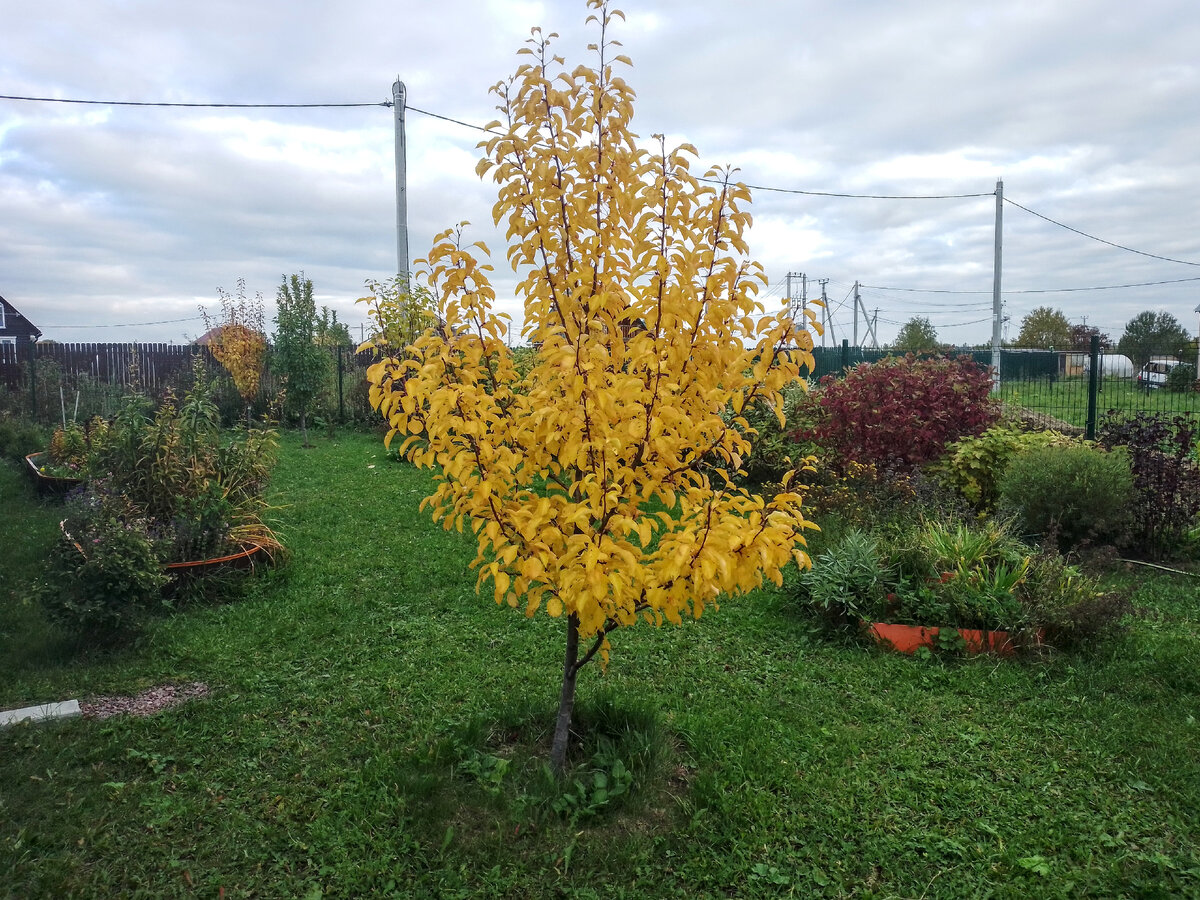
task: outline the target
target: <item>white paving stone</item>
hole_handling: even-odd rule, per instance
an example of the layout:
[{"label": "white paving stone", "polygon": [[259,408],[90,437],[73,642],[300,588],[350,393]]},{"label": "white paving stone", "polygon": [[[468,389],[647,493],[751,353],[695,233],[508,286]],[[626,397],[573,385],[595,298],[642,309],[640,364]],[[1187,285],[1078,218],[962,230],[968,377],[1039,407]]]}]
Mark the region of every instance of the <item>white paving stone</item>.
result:
[{"label": "white paving stone", "polygon": [[81,715],[78,699],[60,702],[53,702],[14,710],[0,711],[0,726],[15,724],[26,721],[37,722],[45,720],[75,717]]}]

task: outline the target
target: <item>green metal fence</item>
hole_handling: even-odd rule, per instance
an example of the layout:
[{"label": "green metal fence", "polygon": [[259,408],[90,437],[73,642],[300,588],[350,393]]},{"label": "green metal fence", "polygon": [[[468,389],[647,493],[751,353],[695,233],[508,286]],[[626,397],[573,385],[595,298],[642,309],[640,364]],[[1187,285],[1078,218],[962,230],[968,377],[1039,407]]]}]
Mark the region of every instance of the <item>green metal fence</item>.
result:
[{"label": "green metal fence", "polygon": [[[1194,360],[1181,360],[1178,354],[1148,352],[1145,359],[1134,360],[1113,352],[1101,352],[1098,342],[1086,352],[1068,351],[1001,349],[999,381],[994,393],[1012,413],[1024,416],[1034,423],[1093,436],[1100,421],[1111,413],[1149,412],[1200,416],[1200,398]],[[803,374],[815,379],[830,375],[837,376],[856,364],[873,362],[895,353],[887,350],[849,347],[845,342],[841,347],[819,347],[814,349],[814,370]],[[991,351],[951,351],[952,355],[967,355],[986,368],[992,365]],[[1169,370],[1173,375],[1146,372],[1145,368],[1154,361],[1161,361],[1154,368]]]}]

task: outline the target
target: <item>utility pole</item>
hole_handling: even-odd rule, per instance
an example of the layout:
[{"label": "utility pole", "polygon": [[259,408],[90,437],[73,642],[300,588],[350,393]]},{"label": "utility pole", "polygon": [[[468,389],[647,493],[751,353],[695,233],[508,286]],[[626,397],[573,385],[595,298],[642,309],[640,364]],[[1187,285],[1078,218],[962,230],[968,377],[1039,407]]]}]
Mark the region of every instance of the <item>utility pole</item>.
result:
[{"label": "utility pole", "polygon": [[[836,339],[832,329],[832,318],[828,311],[828,302],[826,292],[826,286],[829,279],[821,279],[819,283],[821,287],[821,298],[823,314],[823,318],[826,323],[826,330],[829,331],[831,340],[836,344]],[[822,339],[822,345],[825,345],[824,333]]]},{"label": "utility pole", "polygon": [[[1197,367],[1196,369],[1197,377],[1200,378],[1200,330],[1197,331]],[[1195,307],[1194,312],[1200,314],[1200,303]]]},{"label": "utility pole", "polygon": [[406,103],[406,88],[398,76],[392,87],[395,128],[395,156],[397,212],[397,274],[404,280],[404,290],[408,288],[409,264],[408,233],[407,226],[406,167],[405,113]]},{"label": "utility pole", "polygon": [[1003,181],[998,179],[996,186],[995,240],[994,257],[993,306],[992,363],[993,372],[992,376],[993,390],[998,390],[1000,383],[1002,311],[1001,289],[1002,271],[1002,233]]},{"label": "utility pole", "polygon": [[854,284],[853,328],[853,342],[855,347],[859,348],[858,327],[858,319],[859,307],[861,300],[859,290],[859,282],[857,279]]},{"label": "utility pole", "polygon": [[872,346],[878,350],[879,344],[877,338],[877,332],[876,327],[879,308],[877,306],[874,310],[874,315],[872,319],[870,329],[872,340]]}]

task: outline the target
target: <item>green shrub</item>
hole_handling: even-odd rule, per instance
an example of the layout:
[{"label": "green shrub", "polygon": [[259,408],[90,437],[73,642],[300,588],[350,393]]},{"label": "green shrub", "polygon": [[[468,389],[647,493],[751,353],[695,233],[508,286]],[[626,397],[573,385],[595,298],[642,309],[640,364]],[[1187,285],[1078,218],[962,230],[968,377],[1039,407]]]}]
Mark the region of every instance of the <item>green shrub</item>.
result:
[{"label": "green shrub", "polygon": [[1133,611],[1128,593],[1117,591],[1100,592],[1095,581],[1057,555],[1040,553],[1034,560],[1027,577],[1030,615],[1045,632],[1044,641],[1051,646],[1062,649],[1087,648],[1112,636],[1123,627],[1123,620]]},{"label": "green shrub", "polygon": [[753,484],[766,484],[777,483],[787,471],[799,465],[800,460],[818,451],[812,440],[797,440],[793,437],[799,429],[804,429],[816,424],[821,415],[816,396],[808,390],[806,384],[797,381],[784,390],[784,407],[785,423],[781,426],[774,408],[765,403],[757,401],[744,409],[741,415],[755,434],[748,435],[752,448],[750,454],[743,464],[747,480]]},{"label": "green shrub", "polygon": [[978,436],[961,438],[948,446],[945,455],[931,465],[928,470],[939,482],[962,496],[979,511],[988,512],[994,510],[999,497],[999,483],[1012,460],[1019,455],[1033,449],[1051,446],[1075,446],[1079,443],[1076,439],[1051,430],[1029,432],[1011,424],[997,424]]},{"label": "green shrub", "polygon": [[1183,363],[1172,368],[1166,377],[1165,387],[1167,391],[1178,393],[1191,391],[1195,388],[1197,377],[1196,367],[1188,363]]},{"label": "green shrub", "polygon": [[5,414],[0,414],[0,458],[6,458],[21,462],[27,455],[46,449],[49,438],[46,429],[26,419]]},{"label": "green shrub", "polygon": [[880,555],[878,540],[859,529],[849,529],[836,545],[816,558],[811,569],[803,573],[799,581],[801,598],[829,624],[838,627],[855,624],[858,619],[873,617],[886,592],[885,583],[886,567]]},{"label": "green shrub", "polygon": [[48,559],[47,578],[38,585],[38,594],[50,618],[93,643],[107,643],[131,632],[155,609],[162,605],[162,590],[167,580],[146,520],[129,517],[123,501],[118,498],[81,493],[68,499],[61,537]]},{"label": "green shrub", "polygon": [[1130,510],[1134,487],[1128,454],[1119,450],[1108,452],[1085,446],[1052,446],[1028,451],[1023,455],[1019,466],[1011,466],[1000,481],[998,507],[1002,513],[1011,514],[1024,534],[1056,538],[1060,549],[1076,548],[1085,543],[1122,543],[1131,525]]}]

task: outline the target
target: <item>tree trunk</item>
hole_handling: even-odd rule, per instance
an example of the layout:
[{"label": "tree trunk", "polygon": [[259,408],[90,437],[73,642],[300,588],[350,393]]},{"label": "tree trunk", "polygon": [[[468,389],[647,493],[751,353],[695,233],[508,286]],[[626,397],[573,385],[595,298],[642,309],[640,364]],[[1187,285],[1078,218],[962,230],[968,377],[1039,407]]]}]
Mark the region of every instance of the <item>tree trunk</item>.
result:
[{"label": "tree trunk", "polygon": [[567,621],[567,637],[562,687],[550,758],[551,766],[555,774],[561,776],[566,769],[566,758],[578,671],[578,617],[574,614],[569,614]]},{"label": "tree trunk", "polygon": [[306,422],[306,412],[302,407],[300,414],[300,423],[302,435],[302,447],[307,448],[310,446],[307,435]]}]

